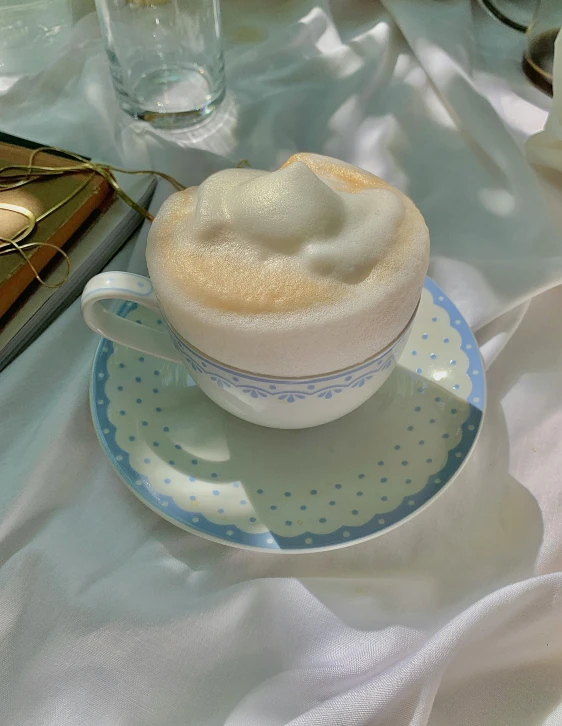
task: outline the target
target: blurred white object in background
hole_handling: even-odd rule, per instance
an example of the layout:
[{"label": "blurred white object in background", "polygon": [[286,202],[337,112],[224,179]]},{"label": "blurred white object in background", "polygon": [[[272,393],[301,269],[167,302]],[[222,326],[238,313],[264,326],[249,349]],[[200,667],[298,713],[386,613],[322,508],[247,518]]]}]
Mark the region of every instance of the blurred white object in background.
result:
[{"label": "blurred white object in background", "polygon": [[72,12],[69,0],[0,0],[0,85],[5,86],[10,84],[5,77],[28,75],[41,71],[54,60],[69,38],[72,22]]}]

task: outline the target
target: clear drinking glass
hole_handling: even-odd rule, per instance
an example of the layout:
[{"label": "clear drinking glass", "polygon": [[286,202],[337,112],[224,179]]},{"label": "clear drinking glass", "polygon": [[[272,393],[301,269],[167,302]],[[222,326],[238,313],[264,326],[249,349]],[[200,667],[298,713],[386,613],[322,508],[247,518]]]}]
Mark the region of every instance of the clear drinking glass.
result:
[{"label": "clear drinking glass", "polygon": [[225,80],[221,33],[219,0],[95,0],[108,56],[114,87],[121,106],[126,112],[159,128],[178,128],[188,126],[209,116],[223,99],[225,92]]},{"label": "clear drinking glass", "polygon": [[523,69],[530,80],[542,90],[551,95],[553,94],[553,79],[554,45],[562,24],[562,0],[540,0],[534,17],[527,31],[527,45],[523,60]]}]

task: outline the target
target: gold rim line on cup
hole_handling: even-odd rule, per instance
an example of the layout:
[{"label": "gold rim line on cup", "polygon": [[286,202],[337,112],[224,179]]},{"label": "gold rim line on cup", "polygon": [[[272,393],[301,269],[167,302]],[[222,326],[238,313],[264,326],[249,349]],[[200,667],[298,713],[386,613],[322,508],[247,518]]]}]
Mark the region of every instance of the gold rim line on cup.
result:
[{"label": "gold rim line on cup", "polygon": [[382,355],[393,347],[404,334],[406,330],[410,327],[418,311],[421,300],[421,295],[412,315],[400,333],[386,346],[362,361],[336,370],[312,375],[290,376],[281,376],[270,374],[259,373],[239,368],[216,359],[200,350],[188,341],[184,339],[172,325],[167,320],[167,323],[173,334],[183,342],[194,352],[202,358],[214,364],[240,374],[281,381],[298,381],[303,379],[310,380],[332,376],[340,375],[353,368],[367,364],[371,361]]}]

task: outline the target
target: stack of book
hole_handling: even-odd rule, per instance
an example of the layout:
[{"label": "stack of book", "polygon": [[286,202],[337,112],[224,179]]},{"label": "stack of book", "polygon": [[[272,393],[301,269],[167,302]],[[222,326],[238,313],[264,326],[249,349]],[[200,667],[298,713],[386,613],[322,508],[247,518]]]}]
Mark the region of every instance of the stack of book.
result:
[{"label": "stack of book", "polygon": [[[61,248],[67,253],[70,263],[70,275],[59,287],[47,287],[36,280],[34,270],[17,251],[0,255],[0,371],[4,368],[27,346],[72,302],[80,295],[86,282],[103,268],[142,222],[143,217],[115,195],[112,188],[103,176],[96,174],[89,182],[90,170],[69,175],[52,176],[12,189],[0,189],[0,237],[11,240],[27,222],[26,217],[2,206],[11,205],[25,208],[38,217],[84,185],[80,191],[51,214],[39,221],[35,231],[21,243],[33,241],[37,246],[24,250],[44,282],[54,285],[64,279],[68,269],[67,262],[55,248]],[[15,164],[28,164],[31,152],[38,144],[0,133],[0,169]],[[117,180],[126,193],[141,206],[146,208],[154,191],[156,180],[151,176],[116,175]],[[38,152],[34,164],[52,167],[69,166],[69,159],[57,154]]]}]

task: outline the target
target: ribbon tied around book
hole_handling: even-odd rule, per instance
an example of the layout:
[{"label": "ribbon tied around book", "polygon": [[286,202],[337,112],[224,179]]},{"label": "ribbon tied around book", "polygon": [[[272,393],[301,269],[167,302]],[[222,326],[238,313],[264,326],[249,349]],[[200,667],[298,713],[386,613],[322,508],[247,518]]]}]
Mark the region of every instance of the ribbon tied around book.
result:
[{"label": "ribbon tied around book", "polygon": [[[47,287],[59,287],[68,279],[71,269],[71,263],[68,255],[62,248],[47,242],[34,241],[33,236],[39,222],[66,204],[83,190],[97,174],[101,175],[124,202],[152,223],[153,217],[148,210],[141,206],[124,191],[114,176],[114,172],[129,174],[153,174],[166,180],[178,191],[185,190],[185,186],[171,176],[161,172],[149,170],[129,170],[102,163],[96,163],[84,157],[57,147],[47,146],[34,149],[31,153],[27,164],[11,164],[0,169],[0,209],[22,217],[22,226],[9,238],[0,236],[0,255],[19,254],[32,271],[38,282]],[[82,173],[88,170],[92,172],[82,183],[69,194],[51,207],[38,215],[23,205],[2,202],[1,192],[16,189],[37,181],[64,175]],[[67,269],[63,279],[53,284],[45,281],[33,264],[27,252],[40,246],[53,248],[65,258]],[[57,152],[68,158],[70,163],[65,166],[45,166],[34,163],[39,152]]]}]

